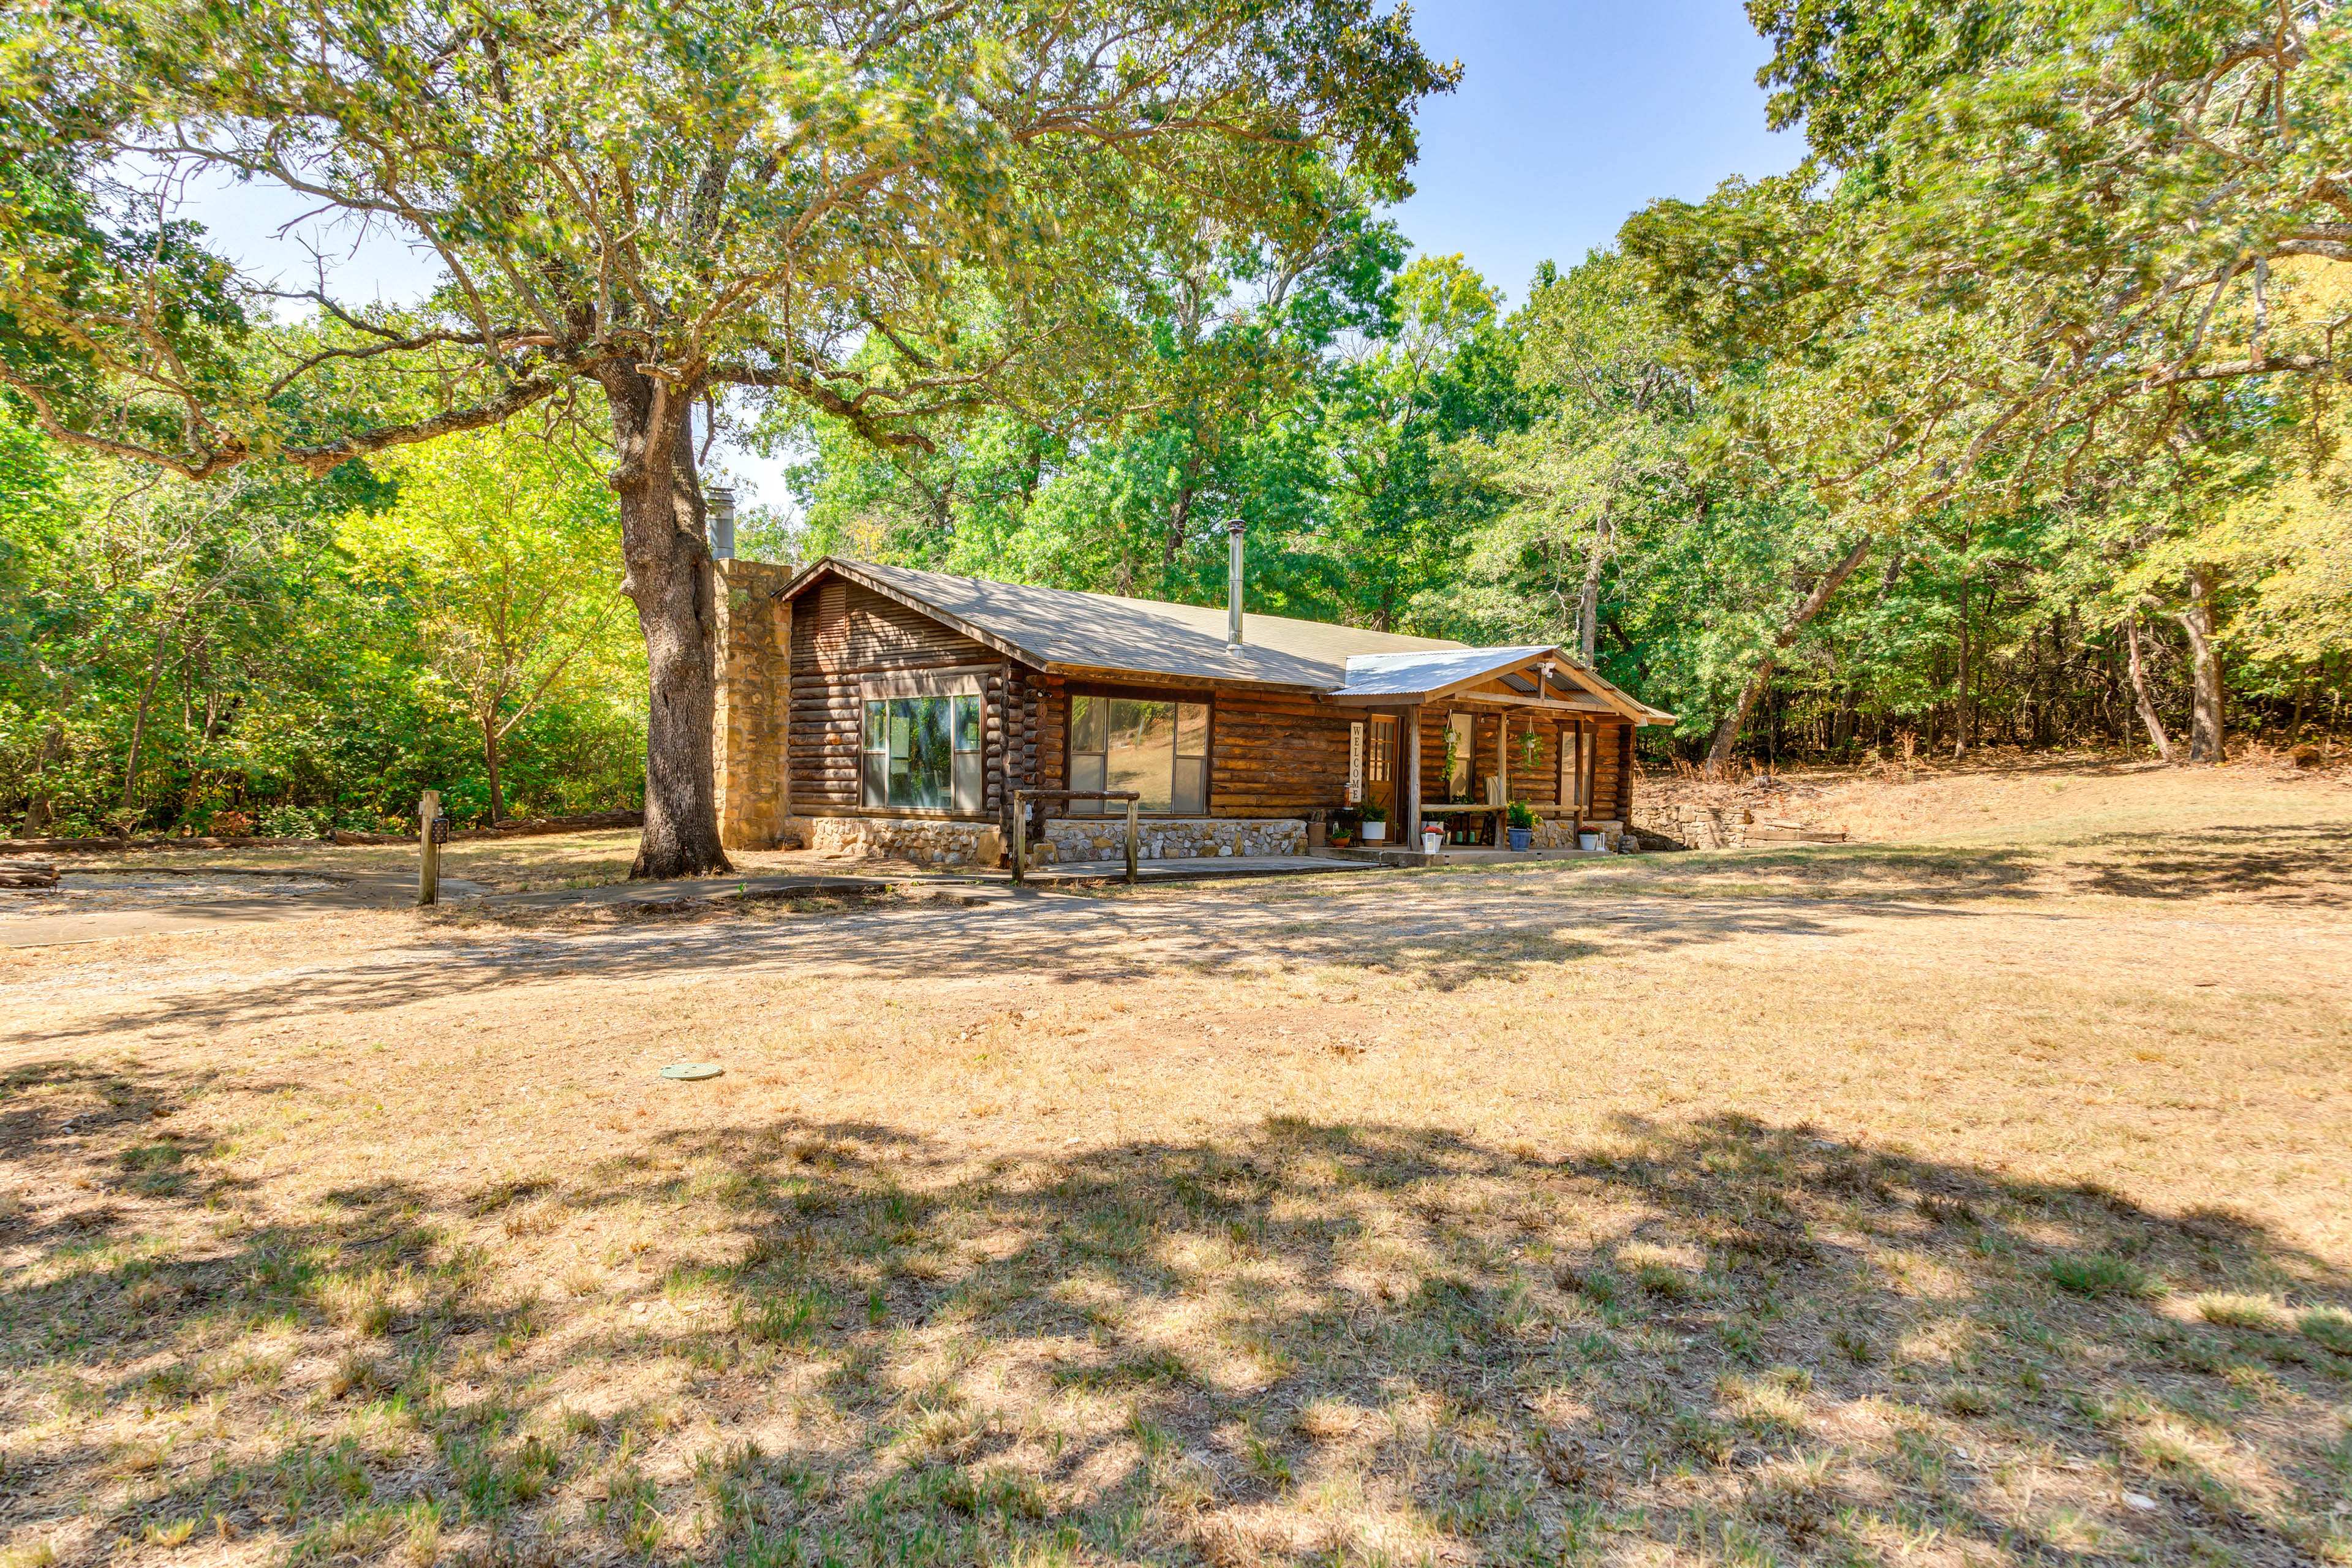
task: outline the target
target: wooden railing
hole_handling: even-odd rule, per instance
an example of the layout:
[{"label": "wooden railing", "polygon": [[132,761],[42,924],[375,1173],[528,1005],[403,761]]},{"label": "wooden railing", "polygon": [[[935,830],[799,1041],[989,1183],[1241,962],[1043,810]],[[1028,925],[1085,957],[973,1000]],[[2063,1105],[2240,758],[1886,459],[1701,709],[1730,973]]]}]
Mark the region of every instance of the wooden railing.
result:
[{"label": "wooden railing", "polygon": [[[1016,886],[1025,881],[1028,829],[1027,802],[1098,800],[1126,802],[1125,860],[1127,882],[1131,886],[1138,882],[1139,837],[1138,805],[1140,796],[1135,792],[1024,790],[1013,793],[1012,879]],[[1040,818],[1040,839],[1044,838],[1044,819]]]}]

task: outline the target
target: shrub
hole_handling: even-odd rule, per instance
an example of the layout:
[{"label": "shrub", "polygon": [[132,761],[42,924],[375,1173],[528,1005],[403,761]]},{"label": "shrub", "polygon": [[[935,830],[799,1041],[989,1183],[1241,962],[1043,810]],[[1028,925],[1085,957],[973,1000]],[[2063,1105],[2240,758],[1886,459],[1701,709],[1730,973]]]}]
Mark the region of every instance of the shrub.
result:
[{"label": "shrub", "polygon": [[320,837],[325,829],[326,820],[323,814],[289,805],[279,805],[268,809],[260,818],[259,832],[264,837],[309,838]]}]

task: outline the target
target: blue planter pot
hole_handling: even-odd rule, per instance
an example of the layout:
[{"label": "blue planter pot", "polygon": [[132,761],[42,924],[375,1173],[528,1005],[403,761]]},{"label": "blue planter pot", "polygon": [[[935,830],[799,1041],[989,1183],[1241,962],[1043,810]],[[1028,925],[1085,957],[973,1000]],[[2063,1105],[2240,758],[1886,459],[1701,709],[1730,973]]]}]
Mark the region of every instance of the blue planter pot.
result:
[{"label": "blue planter pot", "polygon": [[1517,851],[1525,851],[1531,847],[1534,829],[1512,827],[1507,830],[1510,850]]}]

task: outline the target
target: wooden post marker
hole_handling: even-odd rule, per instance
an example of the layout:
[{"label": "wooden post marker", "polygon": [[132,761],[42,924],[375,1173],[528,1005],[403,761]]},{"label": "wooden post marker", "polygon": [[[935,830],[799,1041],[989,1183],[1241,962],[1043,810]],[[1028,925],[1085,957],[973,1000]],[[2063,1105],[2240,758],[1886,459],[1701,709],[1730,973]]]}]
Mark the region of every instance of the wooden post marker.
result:
[{"label": "wooden post marker", "polygon": [[1136,885],[1139,879],[1138,868],[1139,847],[1138,801],[1131,796],[1126,802],[1125,857],[1127,883],[1131,886]]},{"label": "wooden post marker", "polygon": [[1024,884],[1025,877],[1026,811],[1025,791],[1015,790],[1013,794],[1011,879],[1015,887]]},{"label": "wooden post marker", "polygon": [[439,816],[440,797],[437,791],[425,791],[419,804],[420,837],[420,865],[417,903],[420,908],[437,905],[438,847],[435,837],[435,823]]}]

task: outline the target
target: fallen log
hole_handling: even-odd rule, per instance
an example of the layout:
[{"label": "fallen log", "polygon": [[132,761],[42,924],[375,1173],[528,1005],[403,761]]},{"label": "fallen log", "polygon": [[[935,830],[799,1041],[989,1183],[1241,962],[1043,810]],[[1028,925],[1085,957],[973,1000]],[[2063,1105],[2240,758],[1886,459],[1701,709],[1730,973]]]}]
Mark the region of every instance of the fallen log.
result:
[{"label": "fallen log", "polygon": [[1769,842],[1843,843],[1848,841],[1848,835],[1843,832],[1804,826],[1757,826],[1750,828],[1745,837],[1748,844]]},{"label": "fallen log", "polygon": [[39,863],[22,863],[0,868],[0,888],[17,889],[54,888],[58,885],[59,874],[53,865]]}]

